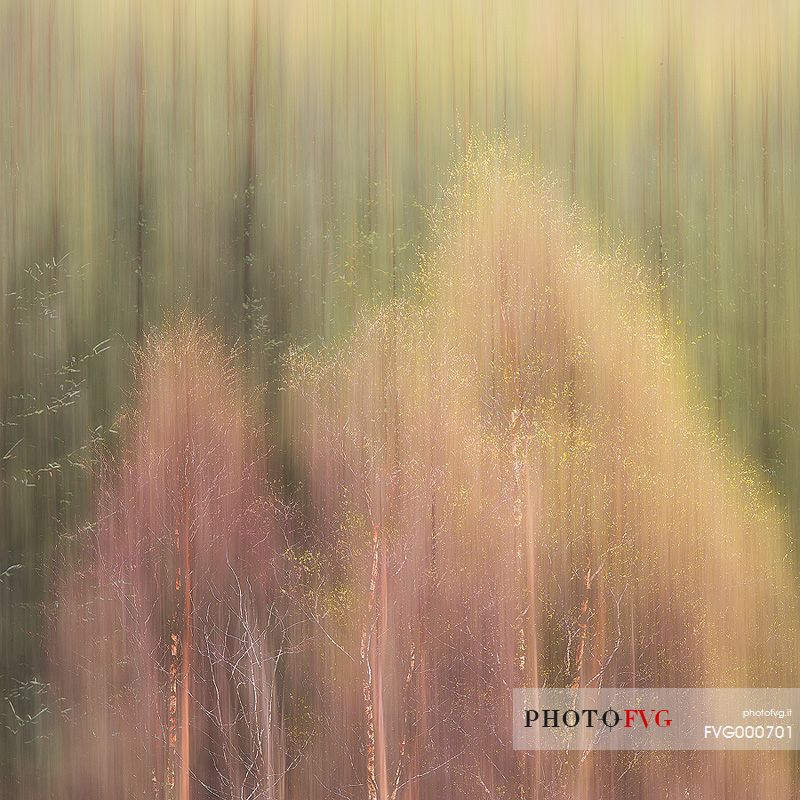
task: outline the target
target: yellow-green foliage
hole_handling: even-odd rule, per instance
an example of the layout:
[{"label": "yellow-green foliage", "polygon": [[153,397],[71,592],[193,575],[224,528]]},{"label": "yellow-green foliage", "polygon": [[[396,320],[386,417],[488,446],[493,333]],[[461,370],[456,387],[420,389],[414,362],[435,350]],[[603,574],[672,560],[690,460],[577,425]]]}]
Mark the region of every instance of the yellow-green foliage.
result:
[{"label": "yellow-green foliage", "polygon": [[[382,670],[389,734],[383,745],[390,754],[403,736],[402,680],[414,642],[435,664],[414,703],[448,708],[446,697],[457,698],[460,723],[472,743],[464,760],[488,758],[525,783],[504,747],[486,743],[485,717],[513,685],[790,685],[797,677],[795,577],[787,562],[788,532],[771,495],[725,449],[696,400],[674,342],[664,333],[653,293],[642,285],[630,263],[593,253],[591,232],[576,209],[562,204],[509,145],[499,139],[471,146],[431,220],[433,243],[423,265],[419,296],[366,314],[349,340],[318,359],[302,360],[288,399],[297,411],[300,450],[320,530],[340,513],[344,498],[377,534],[388,577],[381,594],[382,650],[372,668]],[[755,785],[772,792],[786,792],[788,763],[708,762],[697,772],[680,767],[676,756],[669,781],[683,791],[708,791],[722,775],[737,775],[745,798]],[[565,797],[588,797],[614,775],[610,760],[574,770]],[[343,543],[363,566],[351,578],[367,592],[370,557],[359,523]],[[667,786],[663,760],[644,759],[634,773],[636,780]],[[339,732],[317,742],[321,764],[337,764]],[[331,668],[354,681],[358,674],[341,654],[330,650]],[[340,627],[341,640],[356,642],[365,610]],[[453,685],[452,672],[461,658],[474,658],[471,676]],[[427,752],[429,768],[447,752],[447,737]],[[345,703],[343,727],[363,712]]]}]

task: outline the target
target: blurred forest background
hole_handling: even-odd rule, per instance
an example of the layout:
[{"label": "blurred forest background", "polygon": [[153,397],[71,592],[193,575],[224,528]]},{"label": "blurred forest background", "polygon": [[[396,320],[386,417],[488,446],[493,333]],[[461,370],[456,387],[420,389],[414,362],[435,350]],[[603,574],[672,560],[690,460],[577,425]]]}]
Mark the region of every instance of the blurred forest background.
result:
[{"label": "blurred forest background", "polygon": [[[800,251],[800,5],[792,0],[765,3],[608,0],[602,3],[321,0],[283,2],[4,0],[0,5],[0,403],[0,794],[19,797],[48,775],[58,743],[45,661],[45,610],[60,540],[78,536],[88,508],[89,460],[96,446],[116,447],[116,419],[132,391],[132,346],[176,311],[192,310],[240,344],[252,384],[262,387],[270,427],[282,434],[281,357],[292,347],[313,351],[348,334],[365,307],[409,293],[429,234],[427,211],[442,200],[442,187],[474,136],[504,134],[517,141],[539,176],[552,176],[561,195],[588,213],[600,254],[625,248],[641,266],[640,278],[657,291],[665,325],[686,353],[700,400],[697,411],[772,482],[792,531],[800,531]],[[291,494],[294,475],[287,465],[281,478]]]}]

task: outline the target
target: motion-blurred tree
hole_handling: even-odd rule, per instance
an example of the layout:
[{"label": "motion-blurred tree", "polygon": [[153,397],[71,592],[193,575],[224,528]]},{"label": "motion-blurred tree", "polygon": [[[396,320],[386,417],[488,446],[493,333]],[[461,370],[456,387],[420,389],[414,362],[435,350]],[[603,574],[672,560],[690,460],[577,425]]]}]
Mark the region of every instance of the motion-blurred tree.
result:
[{"label": "motion-blurred tree", "polygon": [[156,796],[186,800],[201,788],[217,796],[235,798],[280,798],[286,763],[276,678],[286,646],[285,615],[274,602],[281,598],[280,556],[286,546],[288,513],[267,482],[262,437],[230,354],[198,324],[182,321],[147,341],[138,358],[135,406],[123,422],[120,453],[104,457],[97,481],[97,499],[82,569],[68,568],[62,589],[56,629],[58,676],[76,717],[67,728],[62,796]]}]

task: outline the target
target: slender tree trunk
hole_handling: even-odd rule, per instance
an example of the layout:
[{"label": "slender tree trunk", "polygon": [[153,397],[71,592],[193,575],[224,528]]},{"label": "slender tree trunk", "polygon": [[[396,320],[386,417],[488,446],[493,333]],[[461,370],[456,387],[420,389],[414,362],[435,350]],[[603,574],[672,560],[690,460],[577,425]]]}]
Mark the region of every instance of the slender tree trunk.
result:
[{"label": "slender tree trunk", "polygon": [[362,692],[365,709],[367,748],[367,790],[369,800],[378,800],[378,785],[376,779],[376,761],[375,716],[373,689],[373,674],[370,656],[371,646],[371,634],[374,623],[375,604],[379,562],[380,542],[377,527],[373,527],[373,548],[367,611],[362,628],[360,652],[363,673],[362,686]]},{"label": "slender tree trunk", "polygon": [[382,552],[380,559],[381,584],[380,589],[380,606],[378,615],[379,625],[375,648],[375,696],[376,718],[376,758],[379,800],[388,800],[388,760],[386,728],[383,699],[383,648],[388,625],[387,586],[386,554]]},{"label": "slender tree trunk", "polygon": [[574,200],[576,196],[577,186],[577,145],[578,111],[579,78],[580,70],[580,18],[579,11],[576,20],[574,54],[574,72],[573,76],[572,109],[571,143],[570,158],[570,196]]},{"label": "slender tree trunk", "polygon": [[[174,629],[171,634],[170,651],[170,662],[169,673],[170,677],[168,707],[168,735],[166,773],[166,798],[172,798],[175,784],[175,769],[177,745],[177,691],[178,669],[178,657],[179,639],[177,633]],[[173,623],[177,629],[177,614]]]},{"label": "slender tree trunk", "polygon": [[179,800],[189,800],[190,772],[190,664],[192,641],[191,582],[189,498],[188,475],[184,480],[182,532],[182,562],[184,578],[183,583],[183,618],[181,652],[182,659],[181,676],[181,723]]},{"label": "slender tree trunk", "polygon": [[768,338],[769,326],[769,252],[770,218],[771,211],[769,203],[770,186],[769,87],[769,74],[765,68],[762,79],[762,124],[761,128],[762,148],[762,222],[760,280],[761,315],[759,353],[759,382],[761,413],[761,441],[762,457],[765,465],[771,455],[770,428],[771,420],[769,400],[769,342]]},{"label": "slender tree trunk", "polygon": [[403,690],[403,705],[404,713],[402,737],[400,743],[397,766],[390,800],[397,800],[398,793],[402,785],[403,778],[409,758],[409,743],[415,734],[414,715],[412,707],[412,683],[415,673],[417,652],[415,643],[412,638],[409,654],[409,667],[405,678]]},{"label": "slender tree trunk", "polygon": [[137,211],[136,234],[136,340],[138,344],[142,344],[144,331],[144,269],[143,254],[144,232],[144,127],[145,105],[144,64],[144,21],[140,20],[140,28],[138,54],[138,122],[137,145]]},{"label": "slender tree trunk", "polygon": [[592,578],[591,561],[588,559],[583,581],[584,595],[579,608],[578,621],[579,634],[576,652],[574,674],[571,688],[576,690],[585,685],[584,664],[584,658],[588,633],[588,623],[590,608],[590,595]]},{"label": "slender tree trunk", "polygon": [[244,330],[246,345],[250,341],[252,325],[252,298],[253,224],[255,185],[255,128],[258,37],[258,10],[256,0],[252,2],[252,31],[248,102],[248,120],[246,182],[244,195],[245,205],[244,235],[243,296]]}]

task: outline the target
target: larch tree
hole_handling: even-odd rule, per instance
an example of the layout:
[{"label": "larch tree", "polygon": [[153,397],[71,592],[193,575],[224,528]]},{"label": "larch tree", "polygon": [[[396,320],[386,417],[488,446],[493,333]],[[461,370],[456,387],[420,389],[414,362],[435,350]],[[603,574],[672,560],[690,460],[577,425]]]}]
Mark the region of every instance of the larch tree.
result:
[{"label": "larch tree", "polygon": [[156,797],[179,800],[199,797],[280,798],[285,785],[284,730],[275,684],[286,645],[285,618],[275,601],[281,597],[281,554],[285,549],[289,514],[268,482],[262,430],[230,352],[199,324],[183,320],[147,340],[137,356],[135,395],[131,412],[122,420],[119,453],[101,458],[92,523],[87,526],[80,570],[63,582],[56,624],[56,660],[64,692],[76,717],[67,729],[66,745],[77,755],[66,760],[65,797]]},{"label": "larch tree", "polygon": [[329,565],[330,594],[345,586],[347,613],[311,616],[319,691],[316,713],[326,721],[305,765],[308,783],[367,800],[438,796],[483,797],[624,798],[659,790],[668,798],[724,791],[728,797],[784,796],[792,779],[789,759],[763,754],[626,754],[514,753],[510,738],[510,695],[514,686],[794,686],[797,598],[787,560],[786,531],[772,498],[757,477],[728,454],[693,396],[685,368],[659,320],[658,301],[638,280],[634,264],[597,255],[582,217],[557,200],[552,188],[534,180],[512,149],[501,142],[470,149],[432,220],[433,246],[423,262],[417,298],[368,313],[346,344],[318,358],[298,357],[290,394],[297,413],[298,458],[309,479],[321,562]]}]

